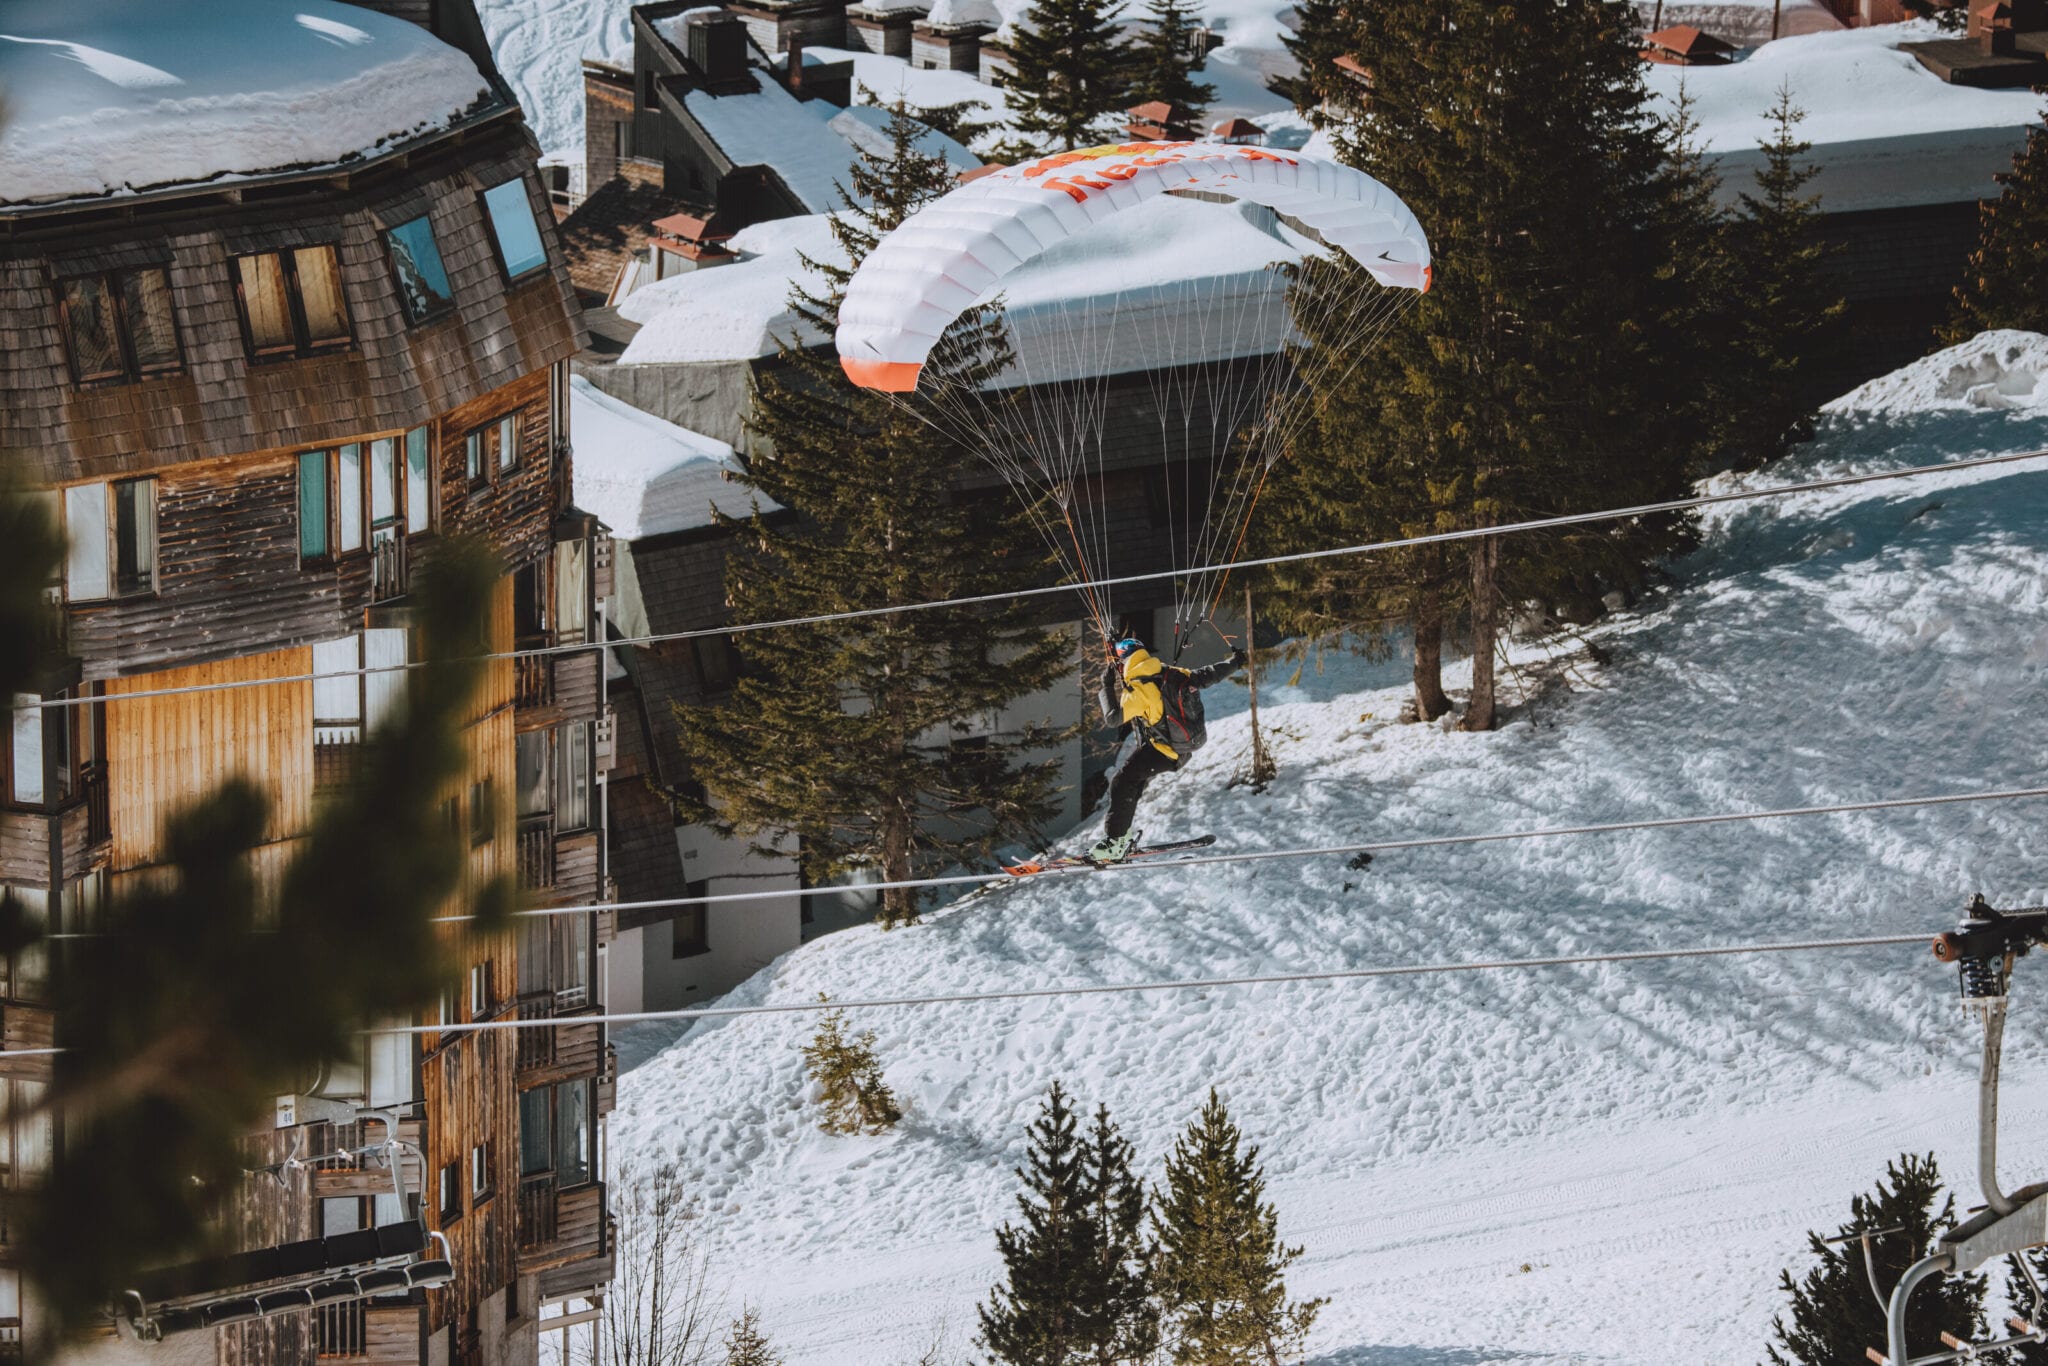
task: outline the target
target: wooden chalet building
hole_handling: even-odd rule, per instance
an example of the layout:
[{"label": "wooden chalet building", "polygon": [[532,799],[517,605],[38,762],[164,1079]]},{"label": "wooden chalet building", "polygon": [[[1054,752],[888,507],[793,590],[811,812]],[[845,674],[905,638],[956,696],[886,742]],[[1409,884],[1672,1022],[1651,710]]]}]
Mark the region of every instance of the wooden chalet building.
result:
[{"label": "wooden chalet building", "polygon": [[[0,883],[60,931],[90,925],[96,904],[147,882],[164,862],[164,817],[237,774],[263,786],[276,813],[256,871],[273,886],[325,792],[350,780],[352,750],[403,695],[403,673],[361,673],[420,653],[407,593],[412,568],[444,536],[486,537],[506,564],[490,614],[494,650],[594,640],[609,591],[609,540],[569,499],[568,363],[583,334],[530,131],[493,64],[471,3],[222,0],[127,25],[119,51],[194,93],[286,88],[299,122],[271,122],[260,146],[155,90],[116,85],[43,43],[0,49],[11,134],[62,126],[84,99],[117,136],[56,149],[48,164],[103,177],[97,194],[28,171],[0,184],[0,457],[64,527],[68,556],[46,591],[61,612],[61,657],[39,699],[84,705],[18,711],[0,770]],[[213,1340],[212,1358],[241,1366],[341,1362],[468,1366],[535,1361],[544,1315],[602,1295],[612,1260],[600,1154],[614,1071],[599,1013],[606,925],[595,915],[528,917],[478,955],[435,1021],[559,1017],[562,1028],[377,1036],[279,1106],[275,1130],[249,1136],[249,1186],[232,1228],[234,1274],[148,1287],[94,1353],[133,1354],[152,1331]],[[448,807],[470,836],[472,876],[512,874],[535,905],[603,900],[608,724],[598,652],[495,661],[465,730],[468,770]],[[51,1038],[44,962],[27,952],[0,964],[0,1029],[10,1050]],[[18,1186],[64,1158],[61,1127],[42,1117],[14,1124],[0,1150],[0,1182]],[[0,1223],[0,1362],[38,1336]],[[0,1085],[18,1115],[46,1083],[48,1058],[0,1060]],[[387,134],[339,148],[332,141],[380,113],[360,95],[383,78],[403,106]],[[157,163],[116,166],[126,118],[155,142]],[[51,37],[101,42],[90,7],[77,7]],[[247,684],[150,698],[137,692]]]}]

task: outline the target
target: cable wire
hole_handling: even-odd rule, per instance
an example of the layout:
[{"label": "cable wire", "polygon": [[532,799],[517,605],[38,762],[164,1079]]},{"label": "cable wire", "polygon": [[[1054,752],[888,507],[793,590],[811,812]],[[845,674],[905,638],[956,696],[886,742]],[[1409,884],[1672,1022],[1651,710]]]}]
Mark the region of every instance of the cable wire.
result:
[{"label": "cable wire", "polygon": [[[1804,481],[1763,489],[1739,490],[1582,513],[1567,514],[1353,545],[1232,561],[1228,563],[1100,578],[962,597],[701,628],[609,640],[576,642],[469,657],[481,661],[535,658],[866,619],[914,612],[988,605],[1020,599],[1113,588],[1209,574],[1254,569],[1691,510],[1696,508],[2004,465],[2048,457],[2048,448],[1906,468]],[[427,667],[429,660],[143,690],[78,698],[42,699],[21,703],[19,709],[46,709],[402,672]]]}]

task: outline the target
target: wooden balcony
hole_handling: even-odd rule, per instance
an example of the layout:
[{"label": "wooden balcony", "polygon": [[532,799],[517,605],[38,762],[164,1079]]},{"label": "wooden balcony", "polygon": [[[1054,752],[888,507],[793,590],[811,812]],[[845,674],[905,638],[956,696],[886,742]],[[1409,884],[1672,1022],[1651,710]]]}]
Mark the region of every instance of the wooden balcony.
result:
[{"label": "wooden balcony", "polygon": [[[523,655],[514,659],[514,704],[516,708],[525,709],[551,706],[554,701],[554,655],[529,656]],[[547,648],[552,642],[545,636],[520,637],[514,644],[519,651]]]},{"label": "wooden balcony", "polygon": [[563,1190],[558,1187],[553,1172],[524,1178],[520,1185],[518,1242],[520,1271],[530,1273],[602,1257],[608,1252],[606,1186],[595,1182]]},{"label": "wooden balcony", "polygon": [[93,761],[83,765],[81,775],[81,793],[86,815],[86,839],[89,847],[107,843],[111,837],[109,787],[106,762]]},{"label": "wooden balcony", "polygon": [[370,548],[370,583],[369,602],[373,605],[403,597],[409,590],[409,561],[406,538],[401,530],[390,528],[377,532]]},{"label": "wooden balcony", "polygon": [[[513,1030],[516,1041],[515,1071],[522,1072],[551,1068],[555,1062],[555,1027],[527,1027]],[[517,1014],[521,1021],[552,1018],[555,1012],[555,997],[552,991],[523,995],[518,1001]]]},{"label": "wooden balcony", "polygon": [[552,814],[547,813],[520,818],[516,837],[518,886],[524,890],[542,890],[554,888],[557,878],[557,864]]},{"label": "wooden balcony", "polygon": [[522,1178],[519,1189],[518,1237],[520,1249],[537,1248],[553,1243],[558,1235],[556,1175],[550,1172]]}]

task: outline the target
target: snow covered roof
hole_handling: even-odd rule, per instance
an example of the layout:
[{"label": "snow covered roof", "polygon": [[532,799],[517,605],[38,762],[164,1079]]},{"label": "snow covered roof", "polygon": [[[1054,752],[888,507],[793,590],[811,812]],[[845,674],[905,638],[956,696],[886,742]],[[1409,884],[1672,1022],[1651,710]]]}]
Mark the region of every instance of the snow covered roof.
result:
[{"label": "snow covered roof", "polygon": [[[1286,334],[1285,280],[1270,266],[1298,259],[1310,245],[1256,205],[1222,205],[1169,197],[1147,201],[1048,251],[1001,281],[1020,378],[1037,383],[1078,372],[1111,373],[1270,352]],[[680,276],[640,289],[620,306],[622,316],[644,325],[619,359],[622,364],[726,361],[774,354],[778,337],[816,345],[826,338],[799,328],[787,302],[792,284],[805,272],[800,258],[844,260],[829,232],[829,217],[820,215],[753,225],[728,243],[744,258],[737,263]]]},{"label": "snow covered roof", "polygon": [[[684,107],[735,166],[764,166],[773,171],[812,213],[828,212],[841,204],[839,186],[848,185],[856,148],[883,152],[888,142],[879,131],[888,114],[879,108],[857,106],[842,110],[824,101],[801,101],[766,73],[756,70],[756,92],[715,95],[703,90],[690,90],[682,96]],[[980,165],[979,159],[951,138],[931,130],[919,142],[919,149],[942,156],[961,170]],[[831,60],[830,52],[819,52],[817,60]]]},{"label": "snow covered roof", "polygon": [[1681,88],[1691,97],[1701,145],[1716,157],[1730,190],[1747,187],[1748,168],[1759,160],[1756,144],[1774,134],[1767,115],[1783,87],[1805,114],[1796,134],[1815,145],[1810,158],[1822,171],[1815,185],[1826,212],[1972,200],[1995,192],[1990,177],[2007,168],[2028,124],[2039,120],[2041,100],[2029,91],[1991,90],[1949,85],[1898,46],[1941,36],[1932,22],[1918,21],[1784,38],[1756,49],[1743,60],[1716,66],[1646,65],[1644,76],[1651,91],[1674,104]]},{"label": "snow covered roof", "polygon": [[6,92],[7,117],[0,129],[0,205],[54,202],[342,163],[445,129],[492,95],[472,59],[412,23],[334,0],[210,0],[197,7],[153,0],[94,0],[90,3],[41,4],[0,2],[0,89]]},{"label": "snow covered roof", "polygon": [[712,525],[711,507],[731,516],[748,516],[757,498],[766,512],[779,506],[746,486],[723,478],[727,471],[739,468],[731,445],[676,425],[601,391],[580,375],[571,379],[571,429],[574,436],[573,502],[605,523],[617,538],[626,542]]}]

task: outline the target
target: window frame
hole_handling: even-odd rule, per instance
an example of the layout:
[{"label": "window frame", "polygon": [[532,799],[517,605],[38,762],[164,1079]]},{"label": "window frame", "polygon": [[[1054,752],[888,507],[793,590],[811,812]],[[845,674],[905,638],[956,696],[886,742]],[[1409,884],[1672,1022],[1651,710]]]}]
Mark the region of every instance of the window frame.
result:
[{"label": "window frame", "polygon": [[472,1208],[489,1200],[494,1193],[491,1144],[489,1141],[472,1145],[470,1156],[470,1190],[469,1199]]},{"label": "window frame", "polygon": [[440,1221],[443,1227],[460,1219],[464,1211],[462,1200],[463,1183],[459,1161],[441,1165],[436,1196]]},{"label": "window frame", "polygon": [[[246,360],[251,365],[302,359],[355,349],[357,337],[353,310],[348,298],[339,241],[320,240],[264,251],[234,253],[228,258],[230,279],[235,295]],[[275,346],[260,350],[256,345],[239,261],[271,255],[278,259],[294,341],[292,347]],[[299,284],[296,255],[299,251],[326,249],[334,256],[339,301],[346,335],[334,340],[312,342]]]},{"label": "window frame", "polygon": [[[378,232],[384,248],[388,273],[397,302],[399,315],[407,328],[426,326],[450,316],[457,309],[454,280],[448,273],[445,254],[441,250],[433,222],[431,207],[407,218],[380,226]],[[407,295],[404,278],[398,267],[398,258],[392,247],[393,234],[416,222],[423,222],[449,293],[446,299],[414,317],[405,303]]]},{"label": "window frame", "polygon": [[[104,479],[66,485],[59,491],[60,527],[68,544],[61,570],[64,602],[68,605],[111,603],[160,595],[160,493],[158,477],[152,474],[120,479]],[[104,539],[104,592],[85,596],[73,594],[72,554],[81,543],[72,532],[72,494],[85,489],[99,489],[101,528]],[[148,552],[149,566],[147,586],[122,589],[119,571],[121,553],[116,489],[138,484],[148,484]]]},{"label": "window frame", "polygon": [[[139,362],[130,329],[126,296],[120,283],[123,278],[148,270],[163,274],[167,296],[172,294],[169,263],[51,276],[48,281],[57,316],[69,373],[74,387],[85,388],[134,382],[184,372],[188,366],[174,301],[170,314],[171,332],[175,361],[145,367]],[[79,373],[70,315],[70,303],[65,294],[65,285],[82,280],[95,280],[104,291],[114,332],[119,369],[87,375]]]},{"label": "window frame", "polygon": [[[482,217],[491,237],[494,256],[498,265],[502,281],[508,286],[525,282],[538,275],[546,273],[551,262],[539,217],[533,211],[530,186],[523,171],[497,184],[481,187],[476,194]],[[540,250],[540,260],[516,273],[511,271],[489,195],[515,183],[519,185],[521,202],[531,222]]]},{"label": "window frame", "polygon": [[[417,427],[320,446],[307,447],[293,453],[298,491],[295,501],[300,569],[327,568],[341,561],[372,555],[381,537],[431,535],[435,530],[433,445],[428,424]],[[325,506],[325,553],[309,555],[305,551],[304,522],[304,461],[314,455],[320,456],[326,473]],[[358,448],[358,504],[361,514],[361,543],[353,548],[341,548],[342,469],[341,451],[348,447]],[[394,515],[379,522],[375,515],[376,473],[375,447],[385,441],[392,447]],[[414,433],[419,433],[425,472],[420,488],[425,494],[426,512],[417,530],[413,525],[415,514],[411,459]]]}]

